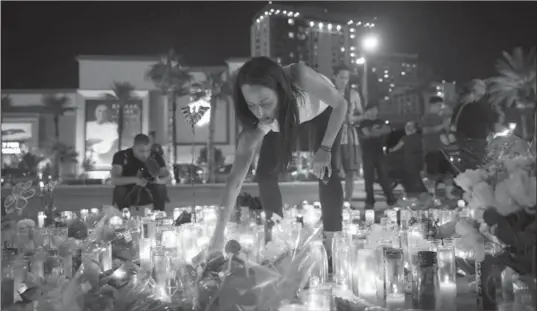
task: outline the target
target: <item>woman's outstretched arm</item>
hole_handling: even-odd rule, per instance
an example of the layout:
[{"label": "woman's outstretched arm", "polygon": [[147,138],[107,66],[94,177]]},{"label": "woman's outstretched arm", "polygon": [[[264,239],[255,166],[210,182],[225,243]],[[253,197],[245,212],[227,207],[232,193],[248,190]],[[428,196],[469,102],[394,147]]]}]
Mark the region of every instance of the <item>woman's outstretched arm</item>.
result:
[{"label": "woman's outstretched arm", "polygon": [[224,232],[226,225],[229,220],[232,211],[236,203],[236,200],[248,171],[258,146],[261,142],[265,134],[261,129],[246,129],[241,132],[238,141],[238,145],[236,150],[234,162],[229,176],[227,180],[220,207],[217,223],[209,247],[210,252],[221,250],[224,245]]}]

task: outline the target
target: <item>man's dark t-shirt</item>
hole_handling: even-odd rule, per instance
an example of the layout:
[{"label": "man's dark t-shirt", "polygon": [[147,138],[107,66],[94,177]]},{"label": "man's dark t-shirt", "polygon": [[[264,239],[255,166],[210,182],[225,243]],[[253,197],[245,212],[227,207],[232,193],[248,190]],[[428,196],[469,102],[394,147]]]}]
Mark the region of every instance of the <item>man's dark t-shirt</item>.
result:
[{"label": "man's dark t-shirt", "polygon": [[[164,210],[167,198],[166,187],[162,185],[148,183],[145,188],[138,187],[134,184],[119,186],[114,187],[114,196],[113,203],[120,208],[153,204],[155,209],[160,210]],[[135,157],[132,148],[131,148],[114,153],[112,165],[122,165],[122,177],[134,177],[139,176],[153,182],[156,177],[149,173],[146,163]],[[152,153],[151,158],[157,163],[160,168],[165,167],[165,163],[161,155]]]},{"label": "man's dark t-shirt", "polygon": [[486,97],[478,101],[466,104],[461,103],[455,108],[454,117],[457,119],[452,121],[456,125],[457,131],[457,135],[462,138],[478,140],[485,140],[490,133],[494,130],[494,125],[497,121],[499,117],[488,101]]},{"label": "man's dark t-shirt", "polygon": [[360,122],[359,127],[359,135],[363,152],[372,151],[378,152],[379,150],[382,151],[384,144],[384,135],[377,137],[369,137],[365,136],[362,130],[367,128],[371,133],[373,130],[373,128],[381,128],[385,125],[385,121],[380,119],[375,119],[373,120],[367,119]]},{"label": "man's dark t-shirt", "polygon": [[[134,177],[140,174],[150,180],[155,179],[150,177],[147,173],[147,169],[146,164],[135,157],[132,148],[130,148],[114,153],[112,165],[122,165],[122,177]],[[158,164],[161,168],[166,166],[164,160],[160,154],[154,152],[151,156]]]}]

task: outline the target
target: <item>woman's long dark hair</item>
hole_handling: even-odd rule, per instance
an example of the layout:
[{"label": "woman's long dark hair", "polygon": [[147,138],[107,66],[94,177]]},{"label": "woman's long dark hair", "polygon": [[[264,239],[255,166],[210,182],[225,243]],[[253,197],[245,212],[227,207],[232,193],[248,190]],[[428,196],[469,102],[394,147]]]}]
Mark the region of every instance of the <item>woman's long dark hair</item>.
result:
[{"label": "woman's long dark hair", "polygon": [[299,123],[299,118],[297,98],[302,92],[295,84],[291,75],[287,74],[281,66],[269,58],[265,57],[255,57],[247,61],[239,70],[234,85],[234,90],[233,95],[236,114],[238,119],[243,127],[253,129],[257,127],[259,122],[258,118],[250,111],[240,88],[245,84],[252,85],[260,85],[271,89],[275,91],[278,99],[277,114],[277,119],[280,127],[281,141],[279,160],[279,169],[286,170],[292,160],[292,153],[296,147],[297,131]]}]

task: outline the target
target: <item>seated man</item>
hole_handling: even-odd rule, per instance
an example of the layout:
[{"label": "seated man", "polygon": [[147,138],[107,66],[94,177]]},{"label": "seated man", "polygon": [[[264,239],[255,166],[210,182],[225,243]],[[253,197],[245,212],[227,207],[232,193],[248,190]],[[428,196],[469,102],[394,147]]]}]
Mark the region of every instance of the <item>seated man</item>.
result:
[{"label": "seated man", "polygon": [[166,188],[165,184],[169,181],[170,177],[169,173],[162,156],[156,153],[151,154],[151,140],[147,135],[139,134],[134,137],[134,143],[132,147],[115,153],[113,159],[111,174],[111,182],[114,186],[113,203],[119,209],[134,207],[153,207],[154,210],[164,211],[166,200]]}]

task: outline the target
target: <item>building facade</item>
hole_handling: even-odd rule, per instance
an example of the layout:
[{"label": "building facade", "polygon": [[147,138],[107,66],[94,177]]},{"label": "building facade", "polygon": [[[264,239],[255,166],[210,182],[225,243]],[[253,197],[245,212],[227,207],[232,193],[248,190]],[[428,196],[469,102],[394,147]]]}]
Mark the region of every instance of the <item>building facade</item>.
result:
[{"label": "building facade", "polygon": [[359,42],[363,36],[374,31],[377,21],[376,17],[366,18],[347,14],[329,13],[325,10],[314,8],[304,8],[296,9],[290,6],[277,4],[270,4],[254,16],[251,28],[251,56],[266,56],[275,59],[283,65],[303,61],[311,67],[328,76],[332,76],[333,67],[340,64],[355,64],[360,55]]},{"label": "building facade", "polygon": [[[2,110],[2,166],[11,164],[16,157],[27,150],[37,154],[55,140],[55,126],[52,114],[48,111],[43,102],[44,96],[51,94],[68,96],[67,106],[72,109],[59,118],[59,140],[64,144],[75,149],[78,155],[76,166],[68,175],[78,175],[85,171],[92,170],[94,175],[105,174],[110,168],[113,153],[118,150],[117,137],[117,101],[111,100],[109,95],[113,95],[112,86],[115,82],[128,82],[134,86],[132,98],[125,108],[125,124],[121,149],[132,145],[132,138],[138,133],[156,133],[156,141],[165,146],[168,160],[173,147],[170,123],[171,118],[176,118],[177,138],[176,145],[179,163],[191,163],[193,155],[199,154],[199,150],[207,144],[209,111],[193,128],[186,122],[180,107],[190,106],[194,110],[201,105],[210,105],[206,97],[194,103],[189,95],[178,99],[178,108],[174,117],[169,101],[145,76],[151,65],[159,61],[160,57],[98,56],[79,56],[77,60],[79,64],[79,88],[72,90],[2,90],[2,96],[9,98],[11,108]],[[215,146],[223,151],[224,155],[232,158],[237,134],[237,130],[232,102],[222,101],[216,104],[215,133]],[[228,75],[244,64],[245,59],[231,59],[221,66],[188,68],[195,81],[203,84],[208,75],[216,72]]]}]

